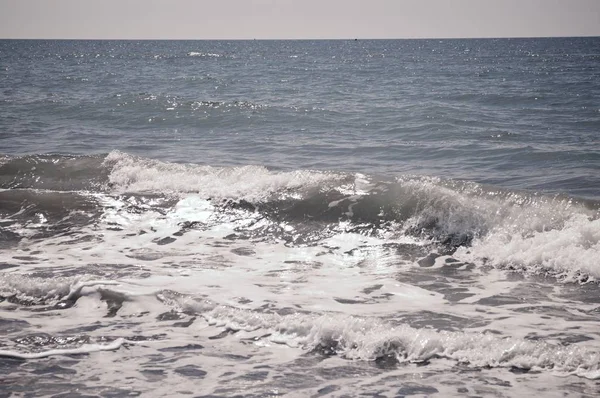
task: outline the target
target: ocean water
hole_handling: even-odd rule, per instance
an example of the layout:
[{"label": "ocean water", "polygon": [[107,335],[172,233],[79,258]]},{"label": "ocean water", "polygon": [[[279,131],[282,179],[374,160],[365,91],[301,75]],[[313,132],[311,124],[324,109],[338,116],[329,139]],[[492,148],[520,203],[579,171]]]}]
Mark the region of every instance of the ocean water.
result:
[{"label": "ocean water", "polygon": [[557,38],[553,39],[277,41],[0,41],[0,396],[158,396],[264,397],[529,396],[599,396],[600,383],[600,38]]}]

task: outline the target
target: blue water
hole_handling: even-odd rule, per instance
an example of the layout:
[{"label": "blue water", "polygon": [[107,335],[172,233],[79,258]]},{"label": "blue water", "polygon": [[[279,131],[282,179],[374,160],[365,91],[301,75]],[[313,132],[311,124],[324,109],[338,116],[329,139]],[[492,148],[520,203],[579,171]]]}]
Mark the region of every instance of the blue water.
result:
[{"label": "blue water", "polygon": [[289,41],[34,41],[0,40],[0,396],[200,396],[209,397],[499,396],[598,397],[600,370],[600,38],[555,38],[549,39]]},{"label": "blue water", "polygon": [[0,129],[3,154],[65,153],[74,154],[107,153],[115,149],[156,159],[214,165],[261,165],[277,169],[308,169],[353,171],[379,175],[417,174],[469,180],[513,188],[600,198],[600,38],[567,38],[559,39],[318,41],[0,41]]}]

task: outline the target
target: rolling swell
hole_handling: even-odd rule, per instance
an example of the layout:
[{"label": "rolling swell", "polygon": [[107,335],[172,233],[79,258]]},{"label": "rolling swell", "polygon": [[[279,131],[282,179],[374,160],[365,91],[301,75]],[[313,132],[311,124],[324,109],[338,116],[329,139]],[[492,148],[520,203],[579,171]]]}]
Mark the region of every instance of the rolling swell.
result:
[{"label": "rolling swell", "polygon": [[14,157],[0,157],[0,189],[38,189],[64,191],[97,190],[105,183],[108,176],[107,170],[101,167],[102,161],[104,156],[100,155],[94,156],[80,156],[39,154]]}]

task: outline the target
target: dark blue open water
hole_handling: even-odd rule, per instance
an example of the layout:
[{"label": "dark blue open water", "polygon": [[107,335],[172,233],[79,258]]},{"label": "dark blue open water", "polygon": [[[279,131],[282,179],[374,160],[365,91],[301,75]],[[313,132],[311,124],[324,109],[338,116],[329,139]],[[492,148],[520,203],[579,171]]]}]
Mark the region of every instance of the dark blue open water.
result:
[{"label": "dark blue open water", "polygon": [[0,41],[0,396],[136,396],[278,396],[395,396],[399,395],[480,396],[594,396],[600,393],[596,380],[600,373],[600,46],[600,38],[543,39],[310,41]]}]

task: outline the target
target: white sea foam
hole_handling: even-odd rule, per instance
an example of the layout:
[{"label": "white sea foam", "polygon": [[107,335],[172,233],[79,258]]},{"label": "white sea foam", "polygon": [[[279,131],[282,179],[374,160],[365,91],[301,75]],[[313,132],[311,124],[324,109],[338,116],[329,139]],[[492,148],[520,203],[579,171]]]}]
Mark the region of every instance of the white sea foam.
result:
[{"label": "white sea foam", "polygon": [[563,228],[544,231],[532,231],[528,234],[518,233],[502,228],[498,228],[486,236],[475,241],[472,248],[460,248],[456,256],[466,260],[485,259],[490,263],[497,266],[512,266],[531,271],[541,271],[548,270],[571,281],[576,280],[582,276],[588,276],[595,280],[600,279],[600,264],[598,260],[600,256],[600,219],[592,220],[583,215],[576,215],[565,221]]},{"label": "white sea foam", "polygon": [[478,184],[456,183],[447,184],[436,178],[421,178],[401,181],[401,185],[413,193],[418,209],[407,225],[424,225],[435,223],[447,233],[463,233],[467,232],[482,235],[495,228],[503,228],[515,233],[525,234],[553,229],[561,229],[571,217],[582,214],[590,218],[599,216],[598,212],[586,209],[582,205],[578,205],[567,199],[529,195],[524,193],[492,191],[486,191]]},{"label": "white sea foam", "polygon": [[571,374],[593,379],[600,378],[600,352],[577,345],[558,346],[544,342],[502,337],[491,333],[438,331],[430,329],[414,328],[407,324],[393,326],[378,319],[332,314],[319,315],[301,314],[281,315],[255,312],[237,308],[216,305],[210,302],[187,301],[182,304],[182,309],[198,311],[213,325],[233,330],[243,330],[249,332],[264,330],[271,333],[267,338],[270,342],[295,346],[300,346],[307,350],[322,349],[350,359],[371,361],[391,355],[401,362],[422,362],[438,358],[445,358],[477,367],[516,367],[524,369],[551,369],[556,372]]},{"label": "white sea foam", "polygon": [[343,178],[340,174],[310,171],[272,172],[261,166],[250,166],[223,168],[197,165],[169,163],[139,158],[117,151],[113,151],[106,157],[104,164],[112,168],[108,179],[116,192],[165,193],[197,193],[206,198],[221,199],[243,199],[251,201],[258,201],[266,199],[277,192],[284,196],[296,196],[301,195],[303,189],[316,189],[323,185],[338,181]]},{"label": "white sea foam", "polygon": [[6,296],[16,294],[21,297],[37,299],[59,299],[68,295],[71,291],[72,287],[79,282],[79,278],[58,277],[52,278],[32,277],[27,275],[2,273],[0,276],[0,294]]},{"label": "white sea foam", "polygon": [[521,193],[484,192],[477,184],[467,184],[460,189],[444,187],[438,179],[425,179],[419,184],[414,180],[404,182],[419,198],[421,208],[405,224],[405,229],[431,226],[438,236],[457,236],[466,235],[473,238],[472,246],[461,246],[455,256],[464,261],[479,262],[483,260],[490,264],[501,267],[509,266],[519,268],[529,272],[549,271],[566,277],[569,281],[583,274],[596,279],[600,277],[600,265],[597,260],[600,255],[600,213],[568,199],[528,195]]},{"label": "white sea foam", "polygon": [[51,278],[43,277],[34,277],[26,274],[10,273],[0,274],[0,294],[4,296],[16,295],[20,299],[39,301],[67,299],[65,300],[75,299],[82,294],[83,288],[112,285],[118,285],[116,281],[91,280],[80,277],[55,277]]},{"label": "white sea foam", "polygon": [[222,57],[222,55],[217,53],[211,53],[197,52],[191,51],[193,52],[188,52],[188,56],[195,57],[202,57],[217,58]]},{"label": "white sea foam", "polygon": [[54,349],[45,351],[30,353],[25,353],[7,350],[0,350],[0,357],[4,357],[27,360],[31,360],[45,358],[51,356],[63,355],[86,354],[101,351],[111,351],[119,349],[124,344],[125,340],[121,338],[119,338],[108,344],[85,344],[79,347],[74,348]]}]

